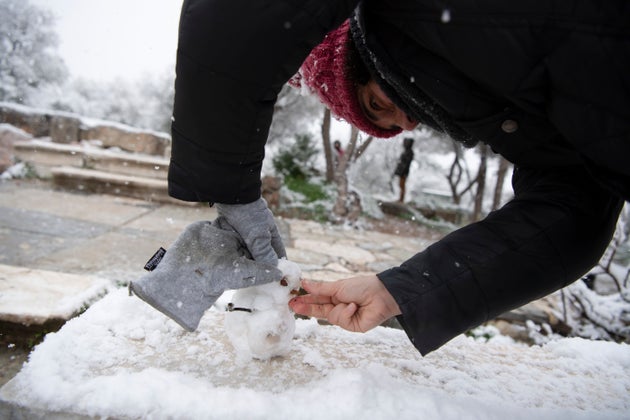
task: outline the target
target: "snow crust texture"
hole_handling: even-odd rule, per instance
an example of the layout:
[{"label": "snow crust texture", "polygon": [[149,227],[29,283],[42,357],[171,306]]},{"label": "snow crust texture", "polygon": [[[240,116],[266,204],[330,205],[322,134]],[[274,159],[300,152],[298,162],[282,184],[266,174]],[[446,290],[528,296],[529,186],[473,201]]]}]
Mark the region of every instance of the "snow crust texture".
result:
[{"label": "snow crust texture", "polygon": [[577,339],[562,339],[540,347],[528,347],[516,344],[504,337],[484,343],[462,336],[422,359],[401,330],[379,327],[366,334],[355,334],[311,320],[297,320],[291,351],[284,356],[263,361],[239,358],[226,336],[223,326],[224,310],[220,307],[230,300],[217,303],[218,309],[206,312],[197,332],[189,333],[139,300],[128,297],[125,290],[117,290],[108,295],[79,317],[68,322],[58,333],[50,334],[33,352],[21,372],[0,391],[1,399],[34,408],[114,418],[251,419],[345,419],[366,416],[373,419],[627,419],[630,412],[630,347],[626,345]]}]

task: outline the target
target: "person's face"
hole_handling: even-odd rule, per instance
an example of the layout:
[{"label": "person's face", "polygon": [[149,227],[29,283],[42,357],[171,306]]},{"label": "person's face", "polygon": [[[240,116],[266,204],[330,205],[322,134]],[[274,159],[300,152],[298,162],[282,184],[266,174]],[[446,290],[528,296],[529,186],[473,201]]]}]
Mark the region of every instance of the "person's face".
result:
[{"label": "person's face", "polygon": [[359,85],[357,91],[359,103],[366,117],[377,126],[386,130],[394,130],[401,129],[409,131],[418,126],[418,122],[409,117],[388,98],[375,81],[371,80],[365,85]]}]

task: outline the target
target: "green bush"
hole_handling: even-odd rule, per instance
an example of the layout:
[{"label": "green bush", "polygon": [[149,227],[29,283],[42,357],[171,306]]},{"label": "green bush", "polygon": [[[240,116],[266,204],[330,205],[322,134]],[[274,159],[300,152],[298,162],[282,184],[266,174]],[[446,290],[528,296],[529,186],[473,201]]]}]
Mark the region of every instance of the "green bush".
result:
[{"label": "green bush", "polygon": [[289,190],[302,194],[305,198],[305,203],[311,203],[320,200],[326,200],[330,197],[321,185],[309,182],[306,178],[286,176],[284,182]]},{"label": "green bush", "polygon": [[315,172],[312,162],[314,156],[318,153],[309,134],[295,135],[295,142],[287,148],[279,152],[272,160],[273,166],[277,173],[282,175],[286,178],[302,179],[306,179]]}]

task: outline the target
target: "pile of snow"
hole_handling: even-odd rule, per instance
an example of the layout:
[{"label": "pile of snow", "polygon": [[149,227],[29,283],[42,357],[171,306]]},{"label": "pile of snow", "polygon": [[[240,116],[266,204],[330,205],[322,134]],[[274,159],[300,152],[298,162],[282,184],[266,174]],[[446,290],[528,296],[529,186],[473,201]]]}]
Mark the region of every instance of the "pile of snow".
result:
[{"label": "pile of snow", "polygon": [[50,334],[34,351],[20,373],[0,391],[1,399],[29,407],[115,418],[152,418],[345,419],[366,416],[370,418],[421,419],[627,419],[630,412],[630,347],[626,345],[577,339],[563,339],[538,348],[518,345],[504,338],[486,343],[462,336],[424,358],[419,355],[402,331],[380,327],[366,334],[349,333],[336,327],[322,326],[312,320],[298,320],[292,350],[287,356],[266,361],[237,359],[223,328],[224,311],[217,309],[207,311],[196,333],[188,333],[137,298],[127,296],[126,290],[117,290],[104,298],[79,317],[68,322],[58,333]]},{"label": "pile of snow", "polygon": [[0,180],[20,179],[25,178],[29,175],[29,170],[28,165],[23,162],[18,162],[8,168],[0,174]]},{"label": "pile of snow", "polygon": [[[5,123],[0,123],[0,132],[9,134],[13,136],[13,137],[17,137],[21,139],[27,139],[32,138],[31,134],[11,124]],[[0,108],[8,103],[0,102]]]}]

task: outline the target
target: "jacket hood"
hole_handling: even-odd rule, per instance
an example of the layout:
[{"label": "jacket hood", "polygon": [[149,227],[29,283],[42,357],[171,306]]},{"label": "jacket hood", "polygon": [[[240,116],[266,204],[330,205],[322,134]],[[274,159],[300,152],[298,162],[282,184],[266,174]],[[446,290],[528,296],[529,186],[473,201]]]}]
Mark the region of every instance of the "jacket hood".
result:
[{"label": "jacket hood", "polygon": [[350,19],[350,30],[352,39],[363,62],[373,78],[390,100],[407,114],[422,123],[440,132],[446,133],[452,138],[462,143],[467,147],[473,147],[479,142],[455,124],[444,109],[429,97],[417,86],[413,83],[414,79],[412,75],[405,75],[392,60],[388,60],[389,55],[385,49],[376,41],[375,37],[369,37],[363,10],[363,3],[360,3],[354,11]]}]

